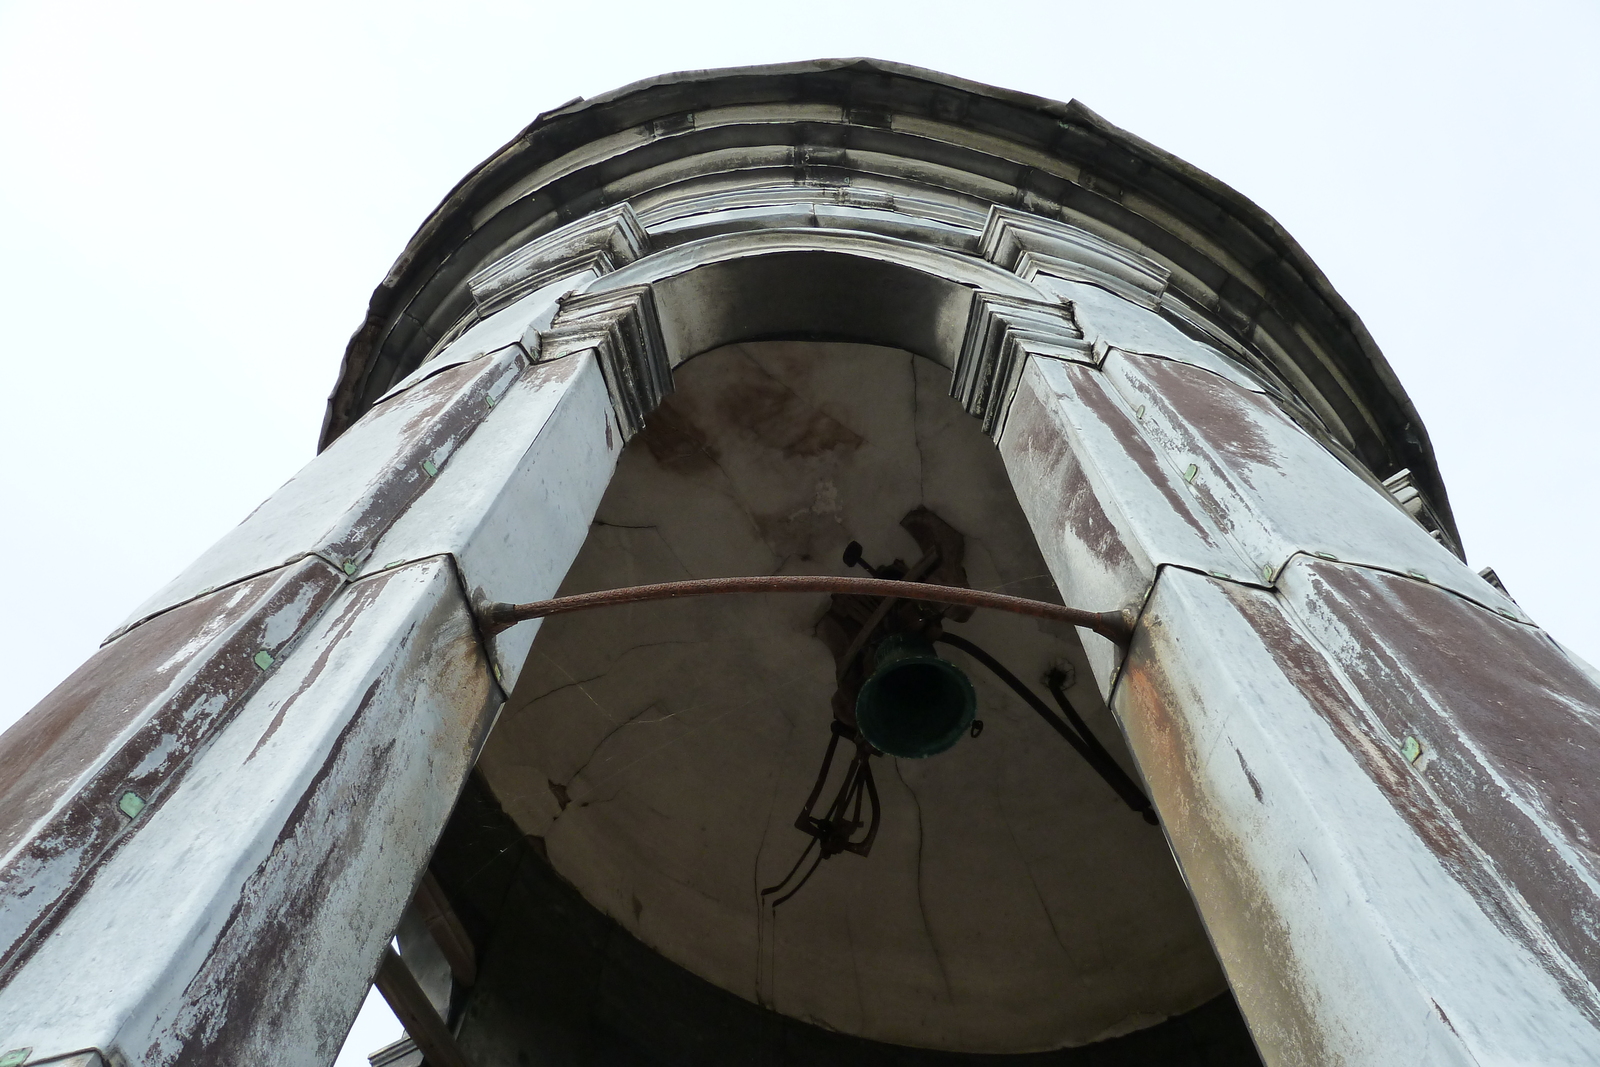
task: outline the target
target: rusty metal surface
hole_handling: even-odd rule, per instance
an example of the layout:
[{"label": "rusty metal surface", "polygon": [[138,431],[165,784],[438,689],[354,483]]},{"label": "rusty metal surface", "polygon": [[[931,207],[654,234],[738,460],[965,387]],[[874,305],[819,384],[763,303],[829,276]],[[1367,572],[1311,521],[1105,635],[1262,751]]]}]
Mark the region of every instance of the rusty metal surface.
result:
[{"label": "rusty metal surface", "polygon": [[[623,445],[600,367],[592,353],[578,353],[529,368],[430,488],[396,523],[374,549],[373,566],[383,567],[445,554],[453,555],[474,603],[544,598],[555,592],[585,538]],[[488,639],[495,669],[508,692],[516,683],[539,624],[513,628]]]},{"label": "rusty metal surface", "polygon": [[517,349],[504,349],[488,357],[448,369],[372,409],[336,448],[323,452],[168,585],[135,610],[119,633],[165,610],[233,582],[314,553],[348,574],[358,574],[375,542],[407,506],[418,497],[526,366],[526,360]]},{"label": "rusty metal surface", "polygon": [[[1361,699],[1362,735],[1388,747],[1382,765],[1408,764],[1391,785],[1399,809],[1510,938],[1517,939],[1600,1020],[1600,952],[1596,952],[1600,921],[1600,688],[1543,634],[1425,583],[1369,570],[1302,558],[1286,572],[1281,586],[1301,625],[1317,637]],[[1365,741],[1352,751],[1363,759],[1374,760]]]},{"label": "rusty metal surface", "polygon": [[1168,469],[1181,475],[1185,491],[1241,551],[1257,576],[1270,581],[1298,551],[1417,575],[1495,610],[1526,620],[1515,604],[1464,565],[1381,490],[1365,483],[1291,420],[1269,398],[1234,385],[1219,376],[1172,361],[1112,351],[1102,367],[1129,407],[1145,411],[1140,427],[1163,454]]},{"label": "rusty metal surface", "polygon": [[[1031,359],[1023,374],[999,446],[1011,481],[1063,596],[1072,602],[1107,608],[1133,608],[1142,601],[1160,566],[1170,564],[1252,580],[1249,568],[1236,549],[1185,490],[1181,478],[1143,436],[1137,419],[1105,385],[1102,373],[1092,368],[1049,359]],[[1116,660],[1115,648],[1089,638],[1085,643],[1103,690],[1108,691]]]},{"label": "rusty metal surface", "polygon": [[[82,879],[165,800],[194,757],[213,739],[337,590],[343,577],[319,560],[304,560],[181,607],[100,650],[0,738],[0,982],[50,930],[52,919],[80,893]],[[121,801],[130,791],[138,801]],[[125,809],[137,805],[134,818]]]},{"label": "rusty metal surface", "polygon": [[99,866],[83,897],[0,993],[0,1031],[37,1050],[102,1047],[131,1067],[184,1064],[265,1063],[326,1067],[367,989],[378,956],[400,917],[498,706],[498,695],[450,561],[436,560],[393,570],[347,586],[162,802],[141,819],[125,844]]},{"label": "rusty metal surface", "polygon": [[1523,939],[1512,937],[1441,849],[1450,819],[1428,796],[1417,770],[1374,724],[1333,660],[1296,624],[1274,594],[1170,568],[1159,579],[1118,683],[1113,703],[1238,1000],[1268,1063],[1589,1064],[1600,1033],[1590,1008]]}]

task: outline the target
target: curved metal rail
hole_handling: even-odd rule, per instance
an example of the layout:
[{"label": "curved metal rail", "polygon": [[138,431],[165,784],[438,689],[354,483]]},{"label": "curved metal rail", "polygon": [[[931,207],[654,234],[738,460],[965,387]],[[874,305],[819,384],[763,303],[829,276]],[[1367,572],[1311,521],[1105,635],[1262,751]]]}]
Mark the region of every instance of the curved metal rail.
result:
[{"label": "curved metal rail", "polygon": [[779,575],[704,579],[637,586],[593,592],[522,604],[491,603],[480,610],[480,620],[489,635],[500,632],[519,622],[564,613],[623,604],[697,596],[748,593],[833,593],[883,597],[993,609],[1059,621],[1086,628],[1124,647],[1133,637],[1130,619],[1119,611],[1097,612],[979,590],[888,579],[798,575]]}]

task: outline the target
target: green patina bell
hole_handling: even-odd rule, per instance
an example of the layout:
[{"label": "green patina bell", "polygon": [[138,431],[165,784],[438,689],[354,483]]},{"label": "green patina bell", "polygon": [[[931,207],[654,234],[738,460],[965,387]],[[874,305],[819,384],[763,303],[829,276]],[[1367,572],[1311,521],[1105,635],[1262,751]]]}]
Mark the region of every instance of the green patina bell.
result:
[{"label": "green patina bell", "polygon": [[883,640],[875,652],[871,674],[861,687],[856,703],[856,723],[868,742],[883,753],[904,758],[924,758],[949,750],[972,725],[977,707],[973,685],[958,667],[937,655],[930,641],[912,634],[895,634]]}]

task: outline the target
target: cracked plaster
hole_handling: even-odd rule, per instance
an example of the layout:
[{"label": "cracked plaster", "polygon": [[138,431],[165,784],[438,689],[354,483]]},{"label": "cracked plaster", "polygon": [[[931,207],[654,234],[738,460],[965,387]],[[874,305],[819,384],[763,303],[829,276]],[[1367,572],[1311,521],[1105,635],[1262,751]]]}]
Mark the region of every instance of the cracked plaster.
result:
[{"label": "cracked plaster", "polygon": [[[812,632],[827,598],[766,595],[641,604],[548,619],[480,763],[488,782],[524,831],[544,838],[553,866],[589,899],[653,948],[724,988],[797,1018],[878,1041],[977,1052],[1018,1052],[1081,1044],[1140,1028],[1196,1006],[1223,990],[1223,979],[1160,833],[1144,824],[1016,698],[954,650],[978,690],[984,733],[929,761],[875,760],[885,819],[871,856],[827,860],[802,892],[775,913],[760,914],[758,889],[780,879],[809,840],[792,826],[827,744],[834,660]],[[627,448],[562,593],[687,578],[759,573],[845,573],[839,553],[855,538],[874,562],[919,555],[899,518],[923,504],[965,533],[972,586],[1059,601],[993,444],[951,397],[948,370],[898,350],[836,343],[769,342],[723,347],[678,367],[675,391]],[[1081,681],[1071,693],[1100,737],[1132,768],[1070,627],[982,611],[951,629],[978,641],[1036,687],[1051,664],[1070,663]]]}]

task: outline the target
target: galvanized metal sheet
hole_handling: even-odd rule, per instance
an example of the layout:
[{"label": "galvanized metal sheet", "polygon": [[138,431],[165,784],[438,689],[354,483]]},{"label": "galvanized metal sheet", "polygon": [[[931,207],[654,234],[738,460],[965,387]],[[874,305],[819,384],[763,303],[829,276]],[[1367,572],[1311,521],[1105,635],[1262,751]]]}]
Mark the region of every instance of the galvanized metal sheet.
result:
[{"label": "galvanized metal sheet", "polygon": [[126,844],[105,863],[53,935],[0,992],[0,1031],[39,1054],[92,1047],[107,1050],[132,1067],[225,1063],[267,1063],[323,1067],[331,1061],[367,989],[380,950],[391,936],[497,707],[497,693],[449,560],[436,560],[375,576],[347,587],[168,796],[141,816]]},{"label": "galvanized metal sheet", "polygon": [[0,738],[0,982],[48,933],[55,918],[81,891],[81,882],[110,851],[126,841],[139,819],[171,792],[197,754],[207,746],[340,587],[343,576],[318,559],[304,560],[182,606],[101,649]]},{"label": "galvanized metal sheet", "polygon": [[582,270],[564,276],[525,296],[506,308],[474,323],[436,354],[388,390],[379,400],[380,404],[445,370],[495,352],[512,345],[519,345],[527,356],[534,359],[539,353],[539,332],[548,328],[559,310],[561,297],[584,286],[599,276],[594,270]]},{"label": "galvanized metal sheet", "polygon": [[1539,630],[1511,621],[1437,587],[1386,573],[1301,558],[1290,565],[1279,584],[1299,623],[1317,638],[1360,698],[1364,735],[1404,756],[1413,771],[1395,805],[1507,936],[1520,942],[1600,1019],[1600,955],[1595,951],[1600,922],[1600,761],[1600,687]]},{"label": "galvanized metal sheet", "polygon": [[[580,353],[534,367],[516,383],[433,486],[379,542],[372,560],[381,567],[448,553],[457,558],[465,584],[476,602],[527,602],[553,596],[586,535],[623,444],[599,366],[592,353]],[[508,693],[514,685],[540,623],[533,622],[516,625],[490,639],[495,663]]]},{"label": "galvanized metal sheet", "polygon": [[1264,392],[1260,383],[1230,358],[1213,348],[1189,337],[1157,313],[1113,294],[1096,285],[1055,277],[1046,270],[1029,277],[1033,283],[1071,303],[1073,314],[1088,341],[1103,352],[1107,347],[1164,358],[1208,370],[1242,388],[1257,392]]},{"label": "galvanized metal sheet", "polygon": [[[1162,564],[1175,564],[1248,581],[1253,579],[1248,562],[1187,491],[1181,477],[1145,439],[1135,414],[1127,409],[1094,368],[1057,360],[1032,358],[1024,369],[999,445],[1010,479],[1066,603],[1102,610],[1137,607]],[[1113,644],[1085,632],[1084,644],[1104,691],[1108,691],[1117,656]]]},{"label": "galvanized metal sheet", "polygon": [[1140,427],[1162,453],[1165,466],[1180,475],[1184,490],[1245,554],[1255,575],[1271,580],[1296,553],[1373,566],[1420,577],[1488,607],[1527,621],[1520,608],[1467,567],[1404,512],[1387,494],[1363,481],[1286,416],[1269,398],[1233,385],[1217,375],[1167,360],[1113,351],[1101,367],[1129,406],[1144,412]]},{"label": "galvanized metal sheet", "polygon": [[358,573],[379,536],[424,489],[526,366],[526,359],[515,349],[504,349],[489,358],[446,370],[369,411],[362,420],[310,463],[181,574],[138,608],[118,633],[162,611],[236,581],[314,553],[351,575]]},{"label": "galvanized metal sheet", "polygon": [[1112,701],[1244,1014],[1268,1063],[1481,1065],[1489,1063],[1592,1064],[1600,1036],[1590,1004],[1579,1004],[1524,941],[1510,935],[1440,851],[1436,828],[1448,813],[1428,805],[1421,773],[1372,724],[1335,664],[1301,631],[1272,593],[1169,568],[1158,579]]}]

